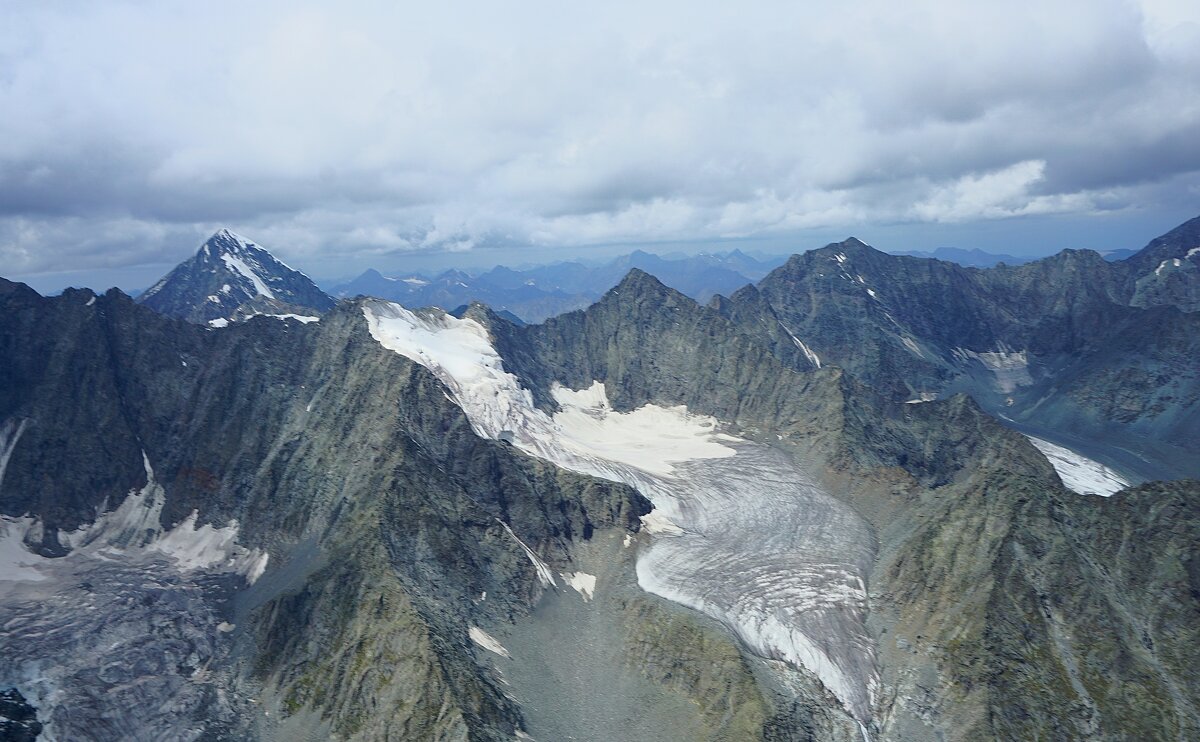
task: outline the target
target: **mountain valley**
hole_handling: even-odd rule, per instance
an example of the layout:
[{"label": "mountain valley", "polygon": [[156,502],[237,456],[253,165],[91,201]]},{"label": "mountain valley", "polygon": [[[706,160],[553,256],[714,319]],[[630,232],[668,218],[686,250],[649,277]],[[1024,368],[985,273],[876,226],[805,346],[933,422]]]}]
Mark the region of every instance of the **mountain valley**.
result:
[{"label": "mountain valley", "polygon": [[[674,277],[616,261],[612,288],[592,296],[597,277],[492,271],[504,302],[462,302],[427,285],[366,274],[332,298],[253,242],[222,229],[139,299],[76,288],[50,298],[3,279],[0,286],[0,692],[0,734],[29,739],[857,740],[1000,739],[1189,739],[1200,736],[1200,556],[1200,303],[1200,219],[1194,219],[1121,261],[1078,250],[1015,266],[977,267],[881,252],[853,238],[792,257],[781,265],[660,266]],[[532,279],[545,294],[512,299]]]}]

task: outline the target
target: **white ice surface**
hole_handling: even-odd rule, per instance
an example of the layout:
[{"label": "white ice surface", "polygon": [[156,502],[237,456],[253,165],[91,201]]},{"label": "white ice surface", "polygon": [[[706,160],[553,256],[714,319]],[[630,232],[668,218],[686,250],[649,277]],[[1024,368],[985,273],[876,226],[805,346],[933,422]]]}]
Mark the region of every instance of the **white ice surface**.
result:
[{"label": "white ice surface", "polygon": [[468,632],[470,639],[479,646],[489,651],[506,658],[511,658],[511,655],[503,645],[488,633],[478,627],[470,626]]},{"label": "white ice surface", "polygon": [[208,322],[208,325],[213,328],[223,328],[227,327],[230,323],[228,319],[224,318],[216,318]]},{"label": "white ice surface", "polygon": [[274,294],[261,278],[239,257],[224,252],[221,256],[223,261],[229,268],[251,281],[257,294],[273,299],[275,298]]},{"label": "white ice surface", "polygon": [[167,531],[159,524],[166,493],[154,478],[153,471],[143,453],[148,484],[132,492],[114,510],[100,513],[94,522],[69,533],[59,533],[59,543],[71,550],[67,556],[51,559],[30,552],[23,543],[28,535],[40,533],[41,523],[33,518],[0,518],[0,582],[6,579],[21,581],[41,578],[32,576],[78,559],[136,559],[157,555],[167,557],[180,572],[236,573],[244,576],[249,583],[254,583],[267,567],[268,553],[241,547],[237,542],[239,526],[236,520],[221,528],[208,524],[196,528],[198,513],[194,512]]},{"label": "white ice surface", "polygon": [[1046,456],[1058,474],[1065,487],[1077,493],[1108,497],[1129,486],[1130,482],[1113,470],[1096,461],[1063,447],[1033,436],[1027,436],[1034,446]]},{"label": "white ice surface", "polygon": [[0,582],[16,582],[39,581],[47,578],[37,567],[44,558],[28,551],[23,544],[24,536],[37,525],[32,517],[12,518],[0,516]]},{"label": "white ice surface", "polygon": [[[864,580],[872,560],[868,527],[851,509],[824,492],[788,458],[774,449],[720,433],[716,419],[690,413],[683,407],[646,406],[625,414],[611,409],[602,383],[577,391],[560,388],[551,390],[561,409],[552,417],[534,406],[531,394],[504,367],[483,326],[471,320],[455,318],[437,310],[415,313],[393,303],[372,300],[363,306],[370,334],[384,346],[426,367],[445,385],[478,434],[491,440],[503,436],[521,450],[571,470],[630,484],[652,500],[656,510],[642,519],[652,536],[651,546],[638,554],[638,583],[646,590],[699,610],[727,624],[755,652],[814,672],[857,720],[869,720],[878,682],[873,643],[865,627],[866,591]],[[541,560],[521,542],[543,581]]]},{"label": "white ice surface", "polygon": [[294,314],[273,314],[265,315],[283,320],[288,320],[288,319],[300,321],[302,323],[306,324],[320,321],[320,317]]}]

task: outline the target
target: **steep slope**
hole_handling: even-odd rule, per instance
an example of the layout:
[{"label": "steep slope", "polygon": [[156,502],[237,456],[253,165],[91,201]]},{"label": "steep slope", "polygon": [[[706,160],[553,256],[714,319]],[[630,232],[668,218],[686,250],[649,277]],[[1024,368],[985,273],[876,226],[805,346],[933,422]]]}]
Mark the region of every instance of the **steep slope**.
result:
[{"label": "steep slope", "polygon": [[[402,738],[511,739],[522,718],[469,638],[469,628],[523,614],[541,589],[530,553],[567,565],[572,542],[607,528],[635,528],[645,501],[626,488],[569,474],[479,438],[428,372],[374,343],[358,311],[333,312],[318,324],[303,325],[259,318],[217,332],[163,318],[117,293],[70,292],[50,300],[6,281],[0,311],[5,380],[0,416],[6,464],[1,481],[3,623],[0,675],[37,708],[39,721],[62,739],[286,736],[288,730],[366,739]],[[260,554],[266,570],[228,572],[230,548]],[[92,523],[132,524],[117,530]]]},{"label": "steep slope", "polygon": [[307,276],[285,265],[260,246],[226,229],[220,229],[206,241],[194,256],[178,266],[137,298],[139,302],[160,313],[199,324],[218,326],[257,314],[318,316],[333,307],[334,301],[317,287]]},{"label": "steep slope", "polygon": [[1122,262],[1121,266],[1126,269],[1127,283],[1126,289],[1130,294],[1129,303],[1135,306],[1175,306],[1186,312],[1200,311],[1200,217],[1196,217],[1152,241],[1140,251]]},{"label": "steep slope", "polygon": [[[1196,543],[1200,484],[1186,483],[1144,488],[1143,492],[1176,492],[1174,506],[1154,508],[1151,495],[1082,498],[1061,488],[1047,460],[1025,440],[980,411],[964,396],[921,405],[888,404],[834,368],[800,375],[786,369],[754,338],[739,333],[715,311],[703,309],[644,274],[633,273],[596,306],[528,328],[507,328],[493,319],[491,327],[508,368],[515,369],[536,397],[556,380],[573,387],[593,378],[626,393],[613,396],[615,408],[636,409],[645,403],[680,404],[727,422],[732,433],[776,441],[872,524],[878,539],[878,558],[869,576],[869,624],[877,647],[880,677],[871,727],[882,739],[979,738],[1126,738],[1130,733],[1183,738],[1195,727],[1197,694],[1189,669],[1171,659],[1182,645],[1174,627],[1197,607],[1186,545]],[[1158,528],[1164,541],[1154,570],[1164,576],[1132,578],[1144,561],[1127,550],[1112,550],[1103,539]],[[1152,694],[1123,698],[1121,689],[1146,676],[1170,690],[1164,702]],[[1167,624],[1136,619],[1155,609],[1164,589],[1170,593]],[[1077,610],[1055,608],[1043,620],[1028,612],[1030,603],[1056,606],[1075,599]],[[1132,576],[1118,582],[1109,576],[1118,571]],[[552,394],[541,402],[554,410]]]},{"label": "steep slope", "polygon": [[1200,484],[1153,484],[1106,499],[1072,494],[1042,452],[963,395],[915,405],[893,402],[835,366],[798,372],[749,323],[700,305],[636,270],[590,309],[521,328],[476,304],[461,318],[370,302],[345,303],[311,325],[256,318],[221,331],[170,321],[113,293],[70,292],[48,300],[15,283],[0,288],[0,546],[0,672],[24,699],[17,711],[76,739],[150,736],[192,738],[510,739],[525,729],[540,738],[862,739],[1073,738],[1191,738],[1197,731],[1194,629],[1200,590],[1191,556],[1200,537]]},{"label": "steep slope", "polygon": [[1157,306],[1131,306],[1134,272],[1160,252],[1179,252],[1190,238],[1186,226],[1142,251],[1148,258],[1113,264],[1090,251],[1069,251],[1021,266],[972,269],[940,261],[887,255],[853,239],[794,257],[754,287],[714,301],[716,310],[771,347],[777,358],[800,370],[820,363],[842,367],[894,400],[916,402],[967,391],[987,408],[1062,444],[1092,446],[1092,454],[1141,478],[1200,474],[1200,381],[1193,363],[1200,315],[1163,302]]}]

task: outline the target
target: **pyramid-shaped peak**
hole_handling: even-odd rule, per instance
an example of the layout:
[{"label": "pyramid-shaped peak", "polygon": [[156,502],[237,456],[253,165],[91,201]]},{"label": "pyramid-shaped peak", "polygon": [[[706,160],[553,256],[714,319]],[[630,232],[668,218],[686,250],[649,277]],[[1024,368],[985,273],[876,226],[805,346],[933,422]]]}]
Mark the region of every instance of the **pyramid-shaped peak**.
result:
[{"label": "pyramid-shaped peak", "polygon": [[856,237],[850,236],[839,243],[831,243],[828,247],[858,251],[865,250],[875,250],[872,246]]},{"label": "pyramid-shaped peak", "polygon": [[262,250],[264,249],[252,241],[227,228],[221,228],[211,235],[201,247],[201,251],[217,254],[227,253],[238,254],[251,248]]}]

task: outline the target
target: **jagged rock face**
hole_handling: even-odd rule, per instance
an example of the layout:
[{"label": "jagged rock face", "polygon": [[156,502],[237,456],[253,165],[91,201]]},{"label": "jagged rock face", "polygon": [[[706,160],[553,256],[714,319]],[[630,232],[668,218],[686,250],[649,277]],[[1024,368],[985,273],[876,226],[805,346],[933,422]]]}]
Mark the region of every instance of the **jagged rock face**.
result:
[{"label": "jagged rock face", "polygon": [[[312,325],[259,317],[221,331],[167,320],[114,292],[101,297],[77,290],[46,300],[21,285],[0,284],[0,433],[0,510],[5,530],[27,515],[39,522],[22,537],[35,571],[49,561],[74,571],[76,583],[17,582],[0,607],[0,651],[40,724],[64,719],[60,698],[22,673],[27,658],[52,656],[97,713],[119,714],[109,686],[136,687],[161,736],[251,738],[510,739],[522,728],[524,696],[511,697],[468,629],[524,621],[541,590],[535,556],[565,570],[604,528],[633,531],[650,504],[628,487],[568,472],[476,434],[450,386],[373,337],[362,305],[343,304]],[[1200,601],[1192,555],[1200,535],[1200,483],[1151,484],[1104,501],[1064,491],[1049,461],[1022,436],[1002,426],[964,394],[917,406],[895,403],[840,370],[784,358],[775,346],[792,338],[750,329],[751,314],[701,306],[636,271],[595,306],[536,326],[518,327],[475,305],[468,312],[544,414],[558,411],[554,382],[579,390],[603,381],[618,412],[654,403],[716,416],[757,449],[804,467],[862,537],[866,630],[860,638],[876,656],[880,684],[863,725],[878,739],[989,738],[1186,738],[1195,736],[1199,687],[1193,668]],[[742,644],[739,662],[728,629],[641,599],[605,608],[628,630],[619,661],[698,707],[697,726],[716,738],[853,739],[859,731],[814,674],[766,694],[776,668]],[[69,535],[150,482],[150,465],[165,497],[157,528],[215,526],[243,547],[269,553],[269,567],[252,585],[157,554],[102,569],[154,568],[155,579],[88,580],[94,569]],[[105,628],[151,658],[151,626],[182,604],[169,672],[98,644],[79,666],[72,655],[39,650],[36,641],[83,642],[94,624],[86,607],[139,604]],[[842,525],[811,510],[787,516],[791,530]],[[163,714],[163,685],[186,684],[178,714]],[[80,579],[101,594],[80,599]]]},{"label": "jagged rock face", "polygon": [[1131,304],[1138,307],[1175,306],[1186,312],[1200,311],[1200,217],[1187,222],[1148,244],[1143,250],[1124,261],[1132,286]]},{"label": "jagged rock face", "polygon": [[[1035,429],[1082,435],[1100,444],[1142,476],[1200,475],[1200,372],[1187,360],[1196,357],[1200,314],[1192,311],[1185,294],[1200,286],[1200,251],[1190,247],[1199,227],[1193,221],[1155,242],[1126,262],[1110,263],[1092,251],[1069,251],[1021,266],[974,269],[940,261],[884,254],[853,239],[794,257],[758,284],[712,304],[715,310],[769,347],[775,356],[792,368],[807,369],[819,363],[842,367],[869,386],[898,401],[921,401],[962,391],[973,395],[984,407]],[[1152,295],[1149,287],[1169,286],[1178,288]]]},{"label": "jagged rock face", "polygon": [[1199,482],[1156,483],[1118,494],[1109,500],[1050,493],[1027,479],[996,472],[970,484],[927,494],[881,527],[881,555],[873,579],[873,606],[888,699],[882,738],[895,740],[952,739],[1187,739],[1195,736],[1199,721],[1195,663],[1179,660],[1185,643],[1194,642],[1198,584],[1194,561],[1200,491]]},{"label": "jagged rock face", "polygon": [[37,709],[28,704],[27,700],[15,689],[10,688],[0,691],[0,738],[9,742],[32,742],[37,739],[42,730],[42,726],[37,719]]},{"label": "jagged rock face", "polygon": [[[262,317],[216,331],[163,318],[114,291],[103,297],[75,291],[49,300],[8,282],[0,285],[0,336],[7,359],[0,417],[4,431],[5,464],[0,490],[5,537],[24,515],[37,523],[6,542],[38,577],[13,583],[3,602],[5,676],[38,698],[39,720],[87,740],[87,714],[126,719],[122,731],[186,739],[202,733],[240,737],[271,736],[275,717],[306,718],[335,734],[365,737],[512,739],[521,714],[476,659],[466,624],[505,620],[526,611],[539,589],[535,569],[513,532],[545,558],[566,560],[572,542],[603,528],[634,528],[649,505],[627,487],[570,474],[475,436],[465,418],[425,370],[380,347],[368,334],[361,314],[349,309],[308,325]],[[161,555],[145,567],[157,570],[155,580],[88,579],[95,569],[119,570],[125,552],[104,552],[105,559],[78,556],[68,536],[148,483],[142,452],[166,495],[158,525],[169,530],[197,511],[189,527],[235,534],[238,544],[270,553],[271,567],[252,586]],[[87,654],[59,651],[96,635],[87,609],[145,599],[155,608],[123,613],[125,623],[110,622],[109,637],[164,636],[136,625],[166,622],[181,631],[179,667],[132,662],[116,639]],[[55,677],[69,678],[78,713],[41,683],[30,658],[59,657]],[[176,714],[155,720],[113,705],[128,697],[107,691],[114,684],[139,690],[137,709],[160,710],[168,697],[182,700]],[[74,582],[55,580],[47,565],[70,561]],[[72,664],[77,659],[111,673],[100,677]],[[172,684],[196,685],[185,704]],[[79,600],[79,579],[98,595]]]},{"label": "jagged rock face", "polygon": [[163,314],[199,324],[215,323],[218,327],[228,322],[242,320],[255,314],[296,314],[302,316],[319,315],[333,307],[334,301],[317,287],[307,276],[285,265],[260,246],[226,229],[221,229],[207,240],[193,257],[178,266],[137,298],[139,302]]}]

